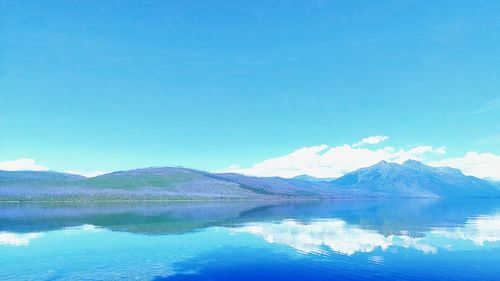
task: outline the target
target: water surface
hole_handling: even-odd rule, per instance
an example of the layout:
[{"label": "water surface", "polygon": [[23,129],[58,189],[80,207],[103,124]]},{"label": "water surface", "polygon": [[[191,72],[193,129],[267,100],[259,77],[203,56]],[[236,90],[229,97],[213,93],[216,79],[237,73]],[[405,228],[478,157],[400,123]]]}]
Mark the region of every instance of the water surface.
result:
[{"label": "water surface", "polygon": [[125,203],[63,204],[29,204],[7,203],[0,204],[0,280],[381,280],[500,280],[500,201],[491,199],[445,200],[400,200],[272,202]]}]

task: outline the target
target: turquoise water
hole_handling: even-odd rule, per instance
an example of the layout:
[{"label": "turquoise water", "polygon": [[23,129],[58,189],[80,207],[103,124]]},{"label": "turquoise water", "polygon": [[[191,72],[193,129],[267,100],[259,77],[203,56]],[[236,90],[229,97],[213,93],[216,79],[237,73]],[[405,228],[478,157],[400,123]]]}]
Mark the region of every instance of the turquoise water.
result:
[{"label": "turquoise water", "polygon": [[0,205],[0,280],[500,280],[500,200],[479,199],[454,201],[432,200],[412,200],[289,202],[226,202],[123,204],[22,204],[7,203]]}]

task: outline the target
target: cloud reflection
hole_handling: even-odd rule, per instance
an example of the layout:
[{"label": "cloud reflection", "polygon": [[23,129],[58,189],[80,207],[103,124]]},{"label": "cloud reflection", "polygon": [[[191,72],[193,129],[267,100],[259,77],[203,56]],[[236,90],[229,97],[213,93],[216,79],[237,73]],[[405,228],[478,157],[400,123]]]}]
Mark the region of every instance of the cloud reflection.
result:
[{"label": "cloud reflection", "polygon": [[27,246],[29,245],[31,240],[37,238],[41,237],[44,235],[41,233],[25,233],[21,234],[8,232],[0,232],[0,245],[17,246]]},{"label": "cloud reflection", "polygon": [[473,219],[467,221],[463,227],[445,228],[440,228],[432,230],[431,233],[436,236],[442,236],[449,239],[458,240],[468,240],[475,244],[479,246],[483,246],[485,242],[495,242],[500,241],[500,213],[492,216],[483,216]]},{"label": "cloud reflection", "polygon": [[269,243],[275,243],[287,245],[303,253],[328,254],[325,248],[338,253],[352,255],[359,252],[368,253],[373,251],[378,248],[386,250],[391,246],[395,245],[406,248],[411,248],[419,250],[425,253],[434,253],[438,250],[433,246],[422,243],[421,238],[413,238],[407,235],[393,235],[385,236],[373,230],[367,230],[355,225],[349,225],[345,221],[338,219],[330,219],[326,220],[316,221],[307,224],[292,220],[287,220],[276,223],[256,223],[245,226],[235,231],[251,233],[259,236]]},{"label": "cloud reflection", "polygon": [[78,232],[80,231],[93,232],[102,231],[102,228],[99,227],[91,224],[84,224],[82,225],[70,227],[65,227],[64,230],[66,232],[70,232],[74,231]]},{"label": "cloud reflection", "polygon": [[450,228],[434,228],[421,237],[416,238],[408,235],[409,231],[401,231],[399,235],[384,235],[374,230],[368,230],[356,225],[350,225],[342,219],[332,219],[316,221],[305,223],[293,220],[286,220],[275,223],[253,223],[239,228],[234,231],[250,233],[262,237],[266,242],[287,245],[303,253],[326,254],[330,251],[347,255],[352,255],[356,253],[370,253],[377,249],[385,250],[393,246],[417,250],[427,254],[435,254],[439,248],[450,250],[459,249],[459,241],[470,241],[474,247],[482,246],[486,243],[492,243],[500,241],[500,214],[489,216],[482,216],[468,220],[464,225]]}]

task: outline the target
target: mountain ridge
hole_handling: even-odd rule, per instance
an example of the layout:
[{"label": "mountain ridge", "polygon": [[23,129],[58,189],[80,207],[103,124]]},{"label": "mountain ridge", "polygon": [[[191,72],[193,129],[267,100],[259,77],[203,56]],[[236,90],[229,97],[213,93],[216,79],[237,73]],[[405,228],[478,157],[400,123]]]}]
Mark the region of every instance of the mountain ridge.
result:
[{"label": "mountain ridge", "polygon": [[487,181],[471,176],[464,175],[460,170],[448,167],[432,167],[415,160],[408,160],[400,164],[382,161],[374,165],[356,170],[345,175],[331,182],[335,186],[343,188],[362,189],[376,193],[385,192],[390,192],[400,196],[421,197],[450,197],[497,196],[498,189]]},{"label": "mountain ridge", "polygon": [[292,179],[300,180],[313,182],[330,181],[337,179],[333,177],[322,178],[311,176],[306,174],[302,174],[294,177]]},{"label": "mountain ridge", "polygon": [[500,188],[486,180],[464,175],[460,170],[447,167],[432,167],[415,160],[408,160],[401,164],[382,161],[374,165],[353,171],[339,178],[329,181],[306,180],[299,178],[261,177],[249,176],[233,173],[214,173],[181,167],[153,167],[113,172],[93,177],[87,177],[51,171],[18,171],[14,172],[0,171],[0,200],[51,200],[55,198],[62,200],[143,200],[196,199],[276,199],[311,198],[317,199],[350,198],[433,197],[500,197]]}]

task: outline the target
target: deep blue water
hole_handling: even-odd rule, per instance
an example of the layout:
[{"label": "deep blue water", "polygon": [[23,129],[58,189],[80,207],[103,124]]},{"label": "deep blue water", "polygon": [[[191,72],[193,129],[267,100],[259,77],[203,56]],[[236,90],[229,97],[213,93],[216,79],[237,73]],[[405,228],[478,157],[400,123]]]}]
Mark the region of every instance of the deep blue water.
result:
[{"label": "deep blue water", "polygon": [[500,280],[500,200],[486,199],[462,200],[387,200],[296,202],[229,202],[105,204],[23,204],[5,203],[0,205],[0,280]]}]

